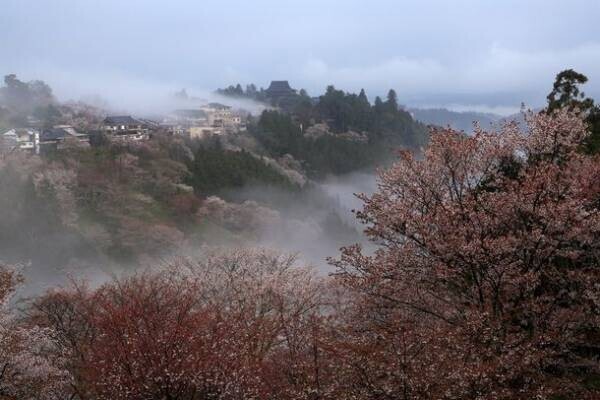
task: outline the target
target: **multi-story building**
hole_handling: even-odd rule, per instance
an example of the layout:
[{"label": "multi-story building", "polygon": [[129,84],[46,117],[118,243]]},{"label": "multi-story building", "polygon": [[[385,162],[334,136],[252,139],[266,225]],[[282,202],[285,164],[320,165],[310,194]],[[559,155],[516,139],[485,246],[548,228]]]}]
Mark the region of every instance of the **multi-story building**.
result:
[{"label": "multi-story building", "polygon": [[148,139],[148,126],[143,122],[130,116],[109,116],[104,119],[103,124],[104,131],[108,135],[110,139],[120,141],[120,140],[127,141],[129,140],[136,141]]},{"label": "multi-story building", "polygon": [[242,119],[240,115],[232,111],[232,107],[218,103],[210,103],[200,108],[208,115],[208,126],[226,128],[226,130],[236,130],[242,124]]},{"label": "multi-story building", "polygon": [[213,135],[223,135],[238,132],[246,128],[242,125],[242,116],[232,110],[230,106],[218,103],[209,103],[197,109],[189,109],[177,110],[163,120],[162,124],[167,130],[173,134],[183,135],[192,138],[201,138]]}]

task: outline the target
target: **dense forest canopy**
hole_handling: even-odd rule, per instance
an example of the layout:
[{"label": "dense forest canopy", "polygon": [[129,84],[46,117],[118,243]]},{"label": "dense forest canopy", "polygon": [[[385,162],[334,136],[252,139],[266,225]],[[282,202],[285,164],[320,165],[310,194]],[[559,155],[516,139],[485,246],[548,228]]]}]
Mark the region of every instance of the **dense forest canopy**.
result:
[{"label": "dense forest canopy", "polygon": [[293,185],[273,167],[263,162],[243,149],[241,151],[225,150],[218,140],[212,143],[200,144],[194,154],[194,159],[190,164],[190,174],[189,183],[193,186],[197,193],[205,195],[216,194],[223,189],[229,190],[254,185],[273,185],[282,187],[289,190],[293,190]]},{"label": "dense forest canopy", "polygon": [[[396,144],[417,148],[426,143],[427,139],[426,129],[413,121],[409,113],[400,108],[396,92],[392,88],[388,93],[386,100],[376,97],[372,106],[363,88],[359,94],[345,92],[329,85],[324,94],[316,98],[311,98],[303,88],[299,93],[290,93],[284,107],[277,107],[282,111],[293,116],[295,121],[306,127],[316,122],[327,122],[333,133],[341,133],[349,131],[366,132],[371,136],[378,137],[390,135],[399,135],[402,139],[396,139]],[[255,84],[248,85],[246,91],[242,90],[241,84],[224,89],[218,89],[217,93],[227,96],[236,97],[242,97],[265,102],[269,102],[269,94],[262,89],[257,92]]]},{"label": "dense forest canopy", "polygon": [[13,73],[4,77],[4,86],[0,87],[0,130],[10,127],[11,125],[24,126],[27,122],[26,117],[29,115],[40,120],[50,121],[58,115],[57,102],[50,87],[42,81],[36,80],[29,82],[23,82],[17,78]]},{"label": "dense forest canopy", "polygon": [[[277,110],[266,110],[250,128],[251,133],[265,148],[269,153],[279,156],[287,154],[305,162],[309,174],[316,177],[328,174],[340,174],[384,164],[390,159],[396,149],[403,148],[417,149],[427,143],[428,135],[425,126],[413,120],[408,112],[399,107],[396,91],[390,90],[385,101],[378,97],[371,106],[364,89],[358,94],[344,92],[330,85],[320,97],[312,98],[303,90],[288,93],[283,104],[273,101]],[[240,84],[216,91],[224,96],[241,97],[264,102],[272,101],[269,93],[264,90],[257,91],[255,85],[248,85],[244,92]],[[322,130],[316,137],[308,134],[316,126]]]}]

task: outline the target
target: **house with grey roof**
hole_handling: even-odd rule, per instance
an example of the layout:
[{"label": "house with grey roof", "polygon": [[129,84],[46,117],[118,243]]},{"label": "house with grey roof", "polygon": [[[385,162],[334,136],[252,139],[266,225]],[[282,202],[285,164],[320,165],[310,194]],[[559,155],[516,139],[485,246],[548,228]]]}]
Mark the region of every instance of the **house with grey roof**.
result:
[{"label": "house with grey roof", "polygon": [[42,130],[42,131],[39,137],[39,149],[43,152],[51,150],[59,150],[67,147],[70,145],[88,147],[90,144],[89,139],[89,135],[77,132],[72,126],[66,125],[57,125],[51,128]]},{"label": "house with grey roof", "polygon": [[136,141],[148,139],[148,127],[144,122],[127,115],[128,116],[109,116],[104,119],[103,124],[103,129],[111,140],[122,141]]}]

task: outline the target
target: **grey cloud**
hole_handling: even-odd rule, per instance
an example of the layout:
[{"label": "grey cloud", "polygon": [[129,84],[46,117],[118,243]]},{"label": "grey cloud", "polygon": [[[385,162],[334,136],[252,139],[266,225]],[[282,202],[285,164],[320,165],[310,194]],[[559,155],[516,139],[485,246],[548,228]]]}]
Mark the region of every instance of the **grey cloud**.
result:
[{"label": "grey cloud", "polygon": [[404,1],[386,0],[361,1],[357,0],[254,1],[130,0],[83,1],[69,0],[41,1],[27,0],[4,0],[0,15],[0,73],[17,73],[29,79],[42,78],[60,87],[60,92],[69,95],[97,90],[103,96],[118,86],[120,91],[128,88],[145,92],[149,88],[174,90],[184,87],[200,92],[237,82],[266,86],[271,79],[290,79],[294,85],[318,94],[330,83],[348,90],[366,89],[370,95],[382,95],[390,87],[396,88],[402,102],[412,105],[477,105],[481,107],[517,107],[522,100],[535,107],[542,103],[556,73],[571,66],[590,76],[587,93],[600,97],[600,28],[596,20],[600,12],[600,2],[593,0],[544,0],[517,1],[443,0]]}]

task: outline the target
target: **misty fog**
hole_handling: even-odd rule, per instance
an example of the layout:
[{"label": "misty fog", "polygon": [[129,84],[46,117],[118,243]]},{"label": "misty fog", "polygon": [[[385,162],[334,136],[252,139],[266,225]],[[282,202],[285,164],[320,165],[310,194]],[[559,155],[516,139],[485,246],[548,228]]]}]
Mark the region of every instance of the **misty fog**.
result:
[{"label": "misty fog", "polygon": [[265,188],[251,188],[232,194],[239,199],[250,198],[263,202],[277,210],[279,217],[271,224],[262,229],[258,244],[265,247],[274,248],[297,254],[302,259],[317,267],[320,272],[325,274],[334,271],[326,261],[327,257],[334,257],[342,246],[359,243],[367,249],[371,246],[363,233],[365,227],[356,218],[354,211],[362,209],[362,203],[355,195],[362,193],[369,195],[375,191],[376,182],[374,174],[360,172],[338,177],[330,177],[322,182],[317,183],[305,194],[297,195]]},{"label": "misty fog", "polygon": [[[257,220],[256,230],[252,237],[224,235],[218,230],[208,231],[205,237],[207,245],[225,247],[261,247],[272,248],[298,255],[300,261],[315,266],[322,275],[333,271],[326,259],[337,255],[342,246],[359,243],[368,249],[370,245],[362,233],[364,226],[357,221],[353,211],[361,208],[361,201],[356,198],[357,193],[371,194],[375,188],[375,176],[371,173],[354,173],[344,176],[330,177],[321,182],[313,182],[311,188],[300,193],[292,193],[270,187],[250,187],[228,193],[227,197],[233,201],[228,207],[244,207],[245,201],[257,205],[249,209]],[[71,279],[84,279],[97,284],[115,276],[131,274],[140,268],[154,265],[173,256],[195,253],[199,247],[183,244],[175,250],[166,251],[159,259],[142,261],[134,264],[116,262],[88,244],[80,235],[68,230],[53,230],[51,220],[44,221],[50,216],[41,210],[30,221],[19,226],[21,240],[29,239],[33,242],[16,248],[12,240],[2,240],[2,261],[20,264],[29,283],[24,295],[31,295],[65,283]],[[18,191],[13,187],[5,187],[0,193],[0,204],[18,204],[27,202],[26,193]],[[33,236],[26,234],[30,229]],[[3,218],[9,217],[5,211]],[[34,232],[44,227],[38,234]]]}]

